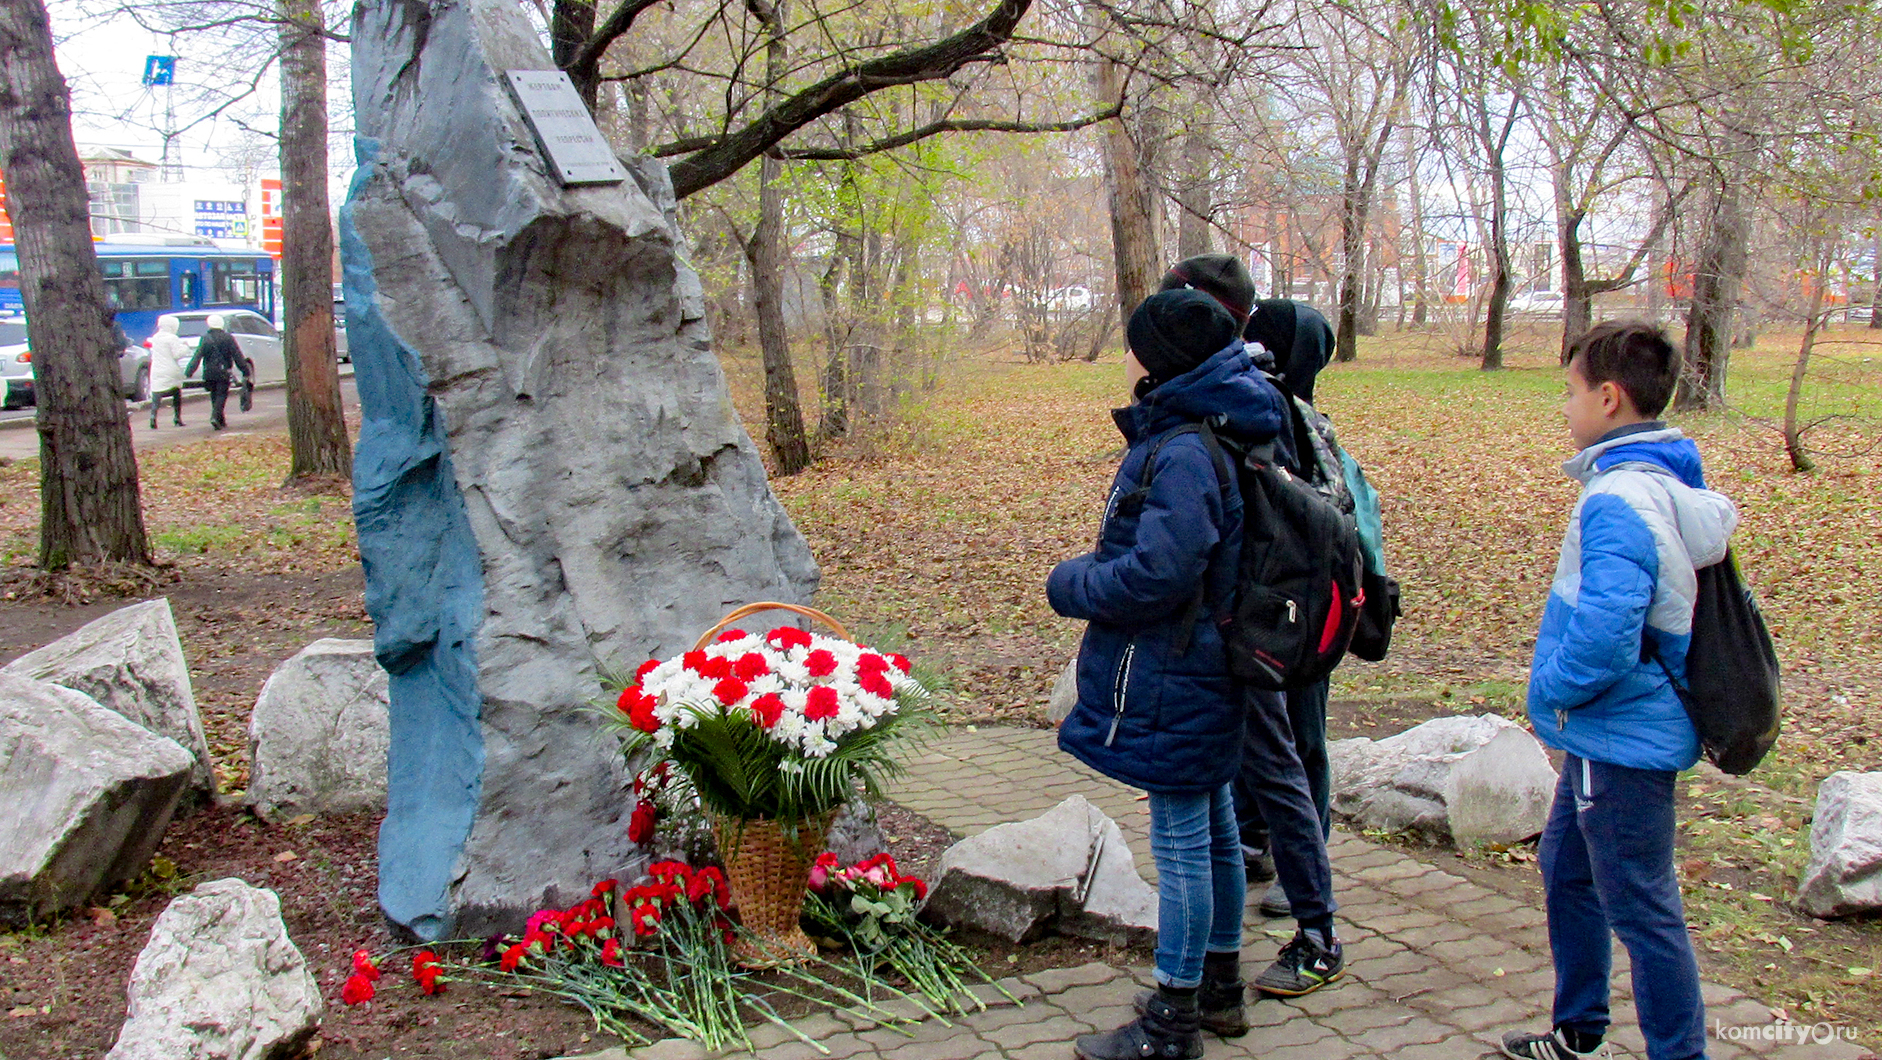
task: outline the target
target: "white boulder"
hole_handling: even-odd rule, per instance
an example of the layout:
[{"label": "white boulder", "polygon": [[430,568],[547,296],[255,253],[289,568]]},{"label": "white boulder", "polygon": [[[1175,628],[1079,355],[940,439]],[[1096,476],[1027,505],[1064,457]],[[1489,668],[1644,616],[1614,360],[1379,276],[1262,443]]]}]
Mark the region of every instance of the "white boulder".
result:
[{"label": "white boulder", "polygon": [[14,660],[4,670],[79,691],[150,731],[173,740],[193,756],[190,787],[212,797],[216,789],[212,765],[172,610],[166,598],[120,608],[45,646]]},{"label": "white boulder", "polygon": [[324,1005],[318,987],[281,919],[278,896],[233,878],[205,883],[173,901],[156,922],[131,974],[127,1019],[107,1060],[286,1060],[307,1055]]},{"label": "white boulder", "polygon": [[333,814],[385,807],[387,795],[387,754],[389,745],[388,676],[375,659],[371,640],[319,639],[279,666],[264,685],[253,710],[249,729],[251,772],[247,800],[264,816],[291,809]]},{"label": "white boulder", "polygon": [[1060,672],[1051,691],[1047,711],[1048,721],[1055,726],[1061,723],[1076,705],[1078,692],[1076,674],[1077,658],[1075,655]]},{"label": "white boulder", "polygon": [[1335,813],[1366,828],[1421,832],[1466,847],[1479,844],[1517,842],[1538,834],[1546,821],[1557,778],[1542,746],[1529,731],[1499,716],[1488,713],[1477,717],[1447,717],[1430,720],[1395,736],[1375,741],[1362,737],[1329,744],[1332,777],[1331,804]]},{"label": "white boulder", "polygon": [[1882,911],[1882,772],[1839,771],[1830,775],[1819,786],[1811,835],[1811,855],[1801,880],[1797,903],[1804,912],[1822,919]]},{"label": "white boulder", "polygon": [[0,671],[0,831],[0,919],[18,923],[77,906],[110,886],[141,872],[153,854],[188,783],[194,760],[179,744],[131,722],[78,691]]},{"label": "white boulder", "polygon": [[973,927],[1020,943],[1051,931],[1121,944],[1154,940],[1157,916],[1157,893],[1136,871],[1134,859],[1117,824],[1081,796],[1073,795],[1042,816],[1026,821],[999,825],[953,845],[943,854],[935,883],[924,907],[924,914],[945,924]]}]

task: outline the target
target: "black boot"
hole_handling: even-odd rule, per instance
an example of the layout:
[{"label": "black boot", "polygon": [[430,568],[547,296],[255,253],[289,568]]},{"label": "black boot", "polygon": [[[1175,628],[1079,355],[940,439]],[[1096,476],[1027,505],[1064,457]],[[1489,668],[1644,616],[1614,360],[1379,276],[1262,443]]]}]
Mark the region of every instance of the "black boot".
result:
[{"label": "black boot", "polygon": [[1075,1043],[1075,1055],[1081,1060],[1199,1060],[1204,1054],[1196,991],[1171,992],[1168,988],[1160,988],[1145,999],[1139,1019],[1110,1032],[1079,1037]]},{"label": "black boot", "polygon": [[[1246,1014],[1245,985],[1240,974],[1239,952],[1219,954],[1212,952],[1205,956],[1202,982],[1196,994],[1201,1029],[1224,1038],[1242,1037],[1250,1030]],[[1144,1014],[1151,999],[1157,996],[1155,991],[1142,991],[1133,999],[1134,1008],[1140,1016]]]}]

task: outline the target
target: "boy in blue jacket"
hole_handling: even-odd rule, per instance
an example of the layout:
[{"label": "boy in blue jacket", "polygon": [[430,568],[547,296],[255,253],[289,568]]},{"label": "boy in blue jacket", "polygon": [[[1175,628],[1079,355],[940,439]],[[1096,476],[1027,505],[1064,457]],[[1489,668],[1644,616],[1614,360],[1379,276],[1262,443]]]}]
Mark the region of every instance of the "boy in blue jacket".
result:
[{"label": "boy in blue jacket", "polygon": [[[1107,501],[1095,551],[1057,564],[1047,583],[1048,598],[1056,613],[1089,622],[1077,663],[1078,701],[1060,728],[1059,747],[1106,775],[1150,793],[1151,848],[1159,873],[1159,916],[1154,991],[1137,998],[1138,1019],[1111,1032],[1080,1037],[1074,1047],[1082,1060],[1192,1060],[1203,1055],[1202,1028],[1227,1036],[1247,1032],[1239,958],[1246,883],[1231,784],[1239,769],[1244,710],[1261,709],[1273,733],[1275,764],[1263,807],[1271,822],[1319,850],[1290,861],[1306,892],[1330,895],[1330,873],[1303,771],[1288,739],[1284,709],[1276,695],[1255,703],[1229,675],[1222,634],[1207,612],[1233,591],[1241,538],[1241,497],[1192,426],[1208,419],[1229,443],[1258,444],[1274,440],[1283,422],[1282,397],[1256,368],[1238,336],[1239,324],[1212,297],[1192,289],[1154,294],[1134,311],[1127,327],[1127,382],[1136,401],[1113,414],[1129,445]],[[1331,940],[1331,901],[1305,915],[1321,916]]]},{"label": "boy in blue jacket", "polygon": [[1556,982],[1551,1031],[1506,1034],[1501,1051],[1517,1060],[1570,1060],[1606,1054],[1612,930],[1630,954],[1635,1001],[1650,1060],[1691,1060],[1705,1055],[1700,983],[1674,870],[1674,784],[1676,773],[1696,763],[1700,743],[1668,675],[1684,676],[1696,591],[1696,569],[1722,560],[1737,515],[1730,500],[1706,489],[1697,448],[1678,431],[1658,421],[1674,387],[1677,358],[1665,336],[1651,324],[1610,322],[1596,326],[1572,345],[1566,362],[1565,418],[1579,452],[1563,469],[1584,484],[1568,526],[1536,645],[1528,690],[1529,717],[1540,739],[1567,754],[1539,851]]}]

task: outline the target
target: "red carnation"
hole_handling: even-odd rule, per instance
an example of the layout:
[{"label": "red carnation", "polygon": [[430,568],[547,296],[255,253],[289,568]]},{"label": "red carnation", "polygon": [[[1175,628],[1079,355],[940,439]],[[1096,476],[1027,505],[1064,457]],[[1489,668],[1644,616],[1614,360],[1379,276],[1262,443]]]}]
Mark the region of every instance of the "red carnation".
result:
[{"label": "red carnation", "polygon": [[860,675],[858,683],[863,690],[883,698],[893,698],[894,692],[893,687],[881,671],[872,671]]},{"label": "red carnation", "polygon": [[369,982],[375,981],[379,978],[381,973],[375,962],[371,957],[369,950],[362,948],[355,951],[352,957],[352,964],[353,974],[360,977]]},{"label": "red carnation", "polygon": [[661,720],[653,712],[653,707],[661,705],[661,700],[654,699],[649,695],[643,695],[627,706],[627,723],[643,732],[653,732],[661,727]]},{"label": "red carnation", "polygon": [[596,883],[591,890],[591,897],[598,898],[615,890],[618,885],[618,881],[613,879],[606,879]]},{"label": "red carnation", "polygon": [[509,972],[513,971],[524,959],[526,955],[526,946],[522,943],[517,943],[505,950],[499,962],[500,971]]},{"label": "red carnation", "polygon": [[702,903],[709,898],[713,899],[721,909],[729,907],[731,898],[726,880],[721,871],[715,867],[708,866],[697,871],[688,886],[687,894],[690,901],[696,904]]},{"label": "red carnation", "polygon": [[442,988],[439,981],[442,974],[442,967],[435,953],[427,949],[419,951],[414,957],[413,970],[414,977],[420,985],[422,993],[429,995],[438,993]]},{"label": "red carnation", "polygon": [[924,900],[927,894],[927,887],[922,879],[915,877],[903,877],[901,883],[912,885],[914,900],[919,901]]},{"label": "red carnation", "polygon": [[912,663],[907,658],[900,654],[896,653],[890,653],[887,657],[890,663],[904,674],[908,674],[912,672]]},{"label": "red carnation", "polygon": [[828,686],[816,686],[809,691],[804,714],[805,718],[812,721],[827,719],[835,716],[839,709],[839,698],[835,688]]},{"label": "red carnation", "polygon": [[649,865],[648,873],[658,885],[683,889],[690,880],[693,870],[686,863],[676,860],[666,860]]},{"label": "red carnation", "polygon": [[755,723],[766,729],[773,728],[779,721],[785,709],[785,703],[778,693],[768,693],[757,698],[751,705],[751,709]]},{"label": "red carnation", "polygon": [[696,672],[700,672],[702,666],[708,662],[708,655],[702,650],[695,650],[684,653],[682,657],[682,668]]},{"label": "red carnation", "polygon": [[726,643],[742,639],[749,635],[745,631],[734,628],[723,631],[716,639],[716,643]]},{"label": "red carnation", "polygon": [[625,962],[623,957],[619,940],[614,938],[609,938],[604,944],[600,957],[603,964],[612,967],[624,967]]},{"label": "red carnation", "polygon": [[635,845],[644,845],[654,837],[657,823],[657,810],[651,802],[642,801],[636,805],[630,816],[628,827],[628,837]]},{"label": "red carnation", "polygon": [[831,652],[825,649],[818,649],[809,653],[805,660],[805,664],[808,671],[813,677],[821,677],[826,676],[834,672],[837,666],[837,660]]},{"label": "red carnation", "polygon": [[808,647],[812,642],[810,634],[797,628],[788,626],[775,628],[768,633],[765,639],[778,650],[787,650],[797,647]]},{"label": "red carnation", "polygon": [[654,669],[661,665],[661,661],[656,659],[649,659],[638,666],[635,672],[635,679],[636,683],[643,682],[646,676]]},{"label": "red carnation", "polygon": [[715,697],[726,706],[732,706],[744,698],[749,692],[749,686],[744,682],[732,677],[728,677],[715,684],[713,691]]},{"label": "red carnation", "polygon": [[644,937],[658,933],[661,917],[660,907],[651,903],[643,903],[633,907],[630,913],[630,923],[635,934]]},{"label": "red carnation", "polygon": [[874,673],[881,673],[886,671],[889,665],[888,660],[879,654],[869,653],[863,653],[858,658],[856,668],[859,674]]},{"label": "red carnation", "polygon": [[371,979],[363,975],[355,973],[344,982],[341,997],[344,1004],[351,1005],[361,1004],[373,1000],[376,990]]},{"label": "red carnation", "polygon": [[734,676],[748,682],[771,672],[770,665],[763,655],[753,652],[742,656],[734,663],[733,670]]}]

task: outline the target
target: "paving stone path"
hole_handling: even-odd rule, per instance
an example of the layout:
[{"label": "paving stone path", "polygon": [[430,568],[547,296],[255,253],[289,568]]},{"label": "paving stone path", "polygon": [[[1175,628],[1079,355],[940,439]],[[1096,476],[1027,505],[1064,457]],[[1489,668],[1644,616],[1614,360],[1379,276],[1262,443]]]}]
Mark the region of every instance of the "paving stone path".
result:
[{"label": "paving stone path", "polygon": [[[1207,1059],[1320,1060],[1389,1057],[1393,1060],[1473,1060],[1493,1054],[1504,1030],[1546,1027],[1553,981],[1543,911],[1406,854],[1336,830],[1329,845],[1349,972],[1342,981],[1301,999],[1264,999],[1250,1006],[1252,1032],[1239,1040],[1206,1039]],[[987,990],[988,1010],[944,1022],[932,1020],[903,1029],[856,1025],[825,1015],[798,1022],[798,1028],[822,1044],[831,1060],[969,1060],[1070,1060],[1072,1038],[1129,1020],[1131,996],[1150,982],[1149,970],[1096,963],[1003,980],[1020,1005]],[[1050,731],[986,726],[951,731],[914,760],[892,799],[961,835],[1036,816],[1072,794],[1081,794],[1119,822],[1146,878],[1152,878],[1147,837],[1148,811],[1138,792],[1093,773],[1057,749]],[[1874,1055],[1856,1043],[1720,1040],[1712,1029],[1771,1027],[1771,1008],[1736,991],[1707,982],[1708,1055],[1714,1060],[1781,1055],[1806,1060],[1857,1060]],[[1615,1057],[1645,1059],[1644,1044],[1634,1018],[1625,951],[1615,947]],[[1267,921],[1250,909],[1244,941],[1244,971],[1249,979],[1267,965],[1292,929],[1292,921]],[[582,1060],[702,1060],[709,1055],[692,1042],[674,1039],[631,1051],[611,1050]],[[766,1060],[806,1060],[823,1055],[776,1027],[754,1030],[755,1055]]]}]

